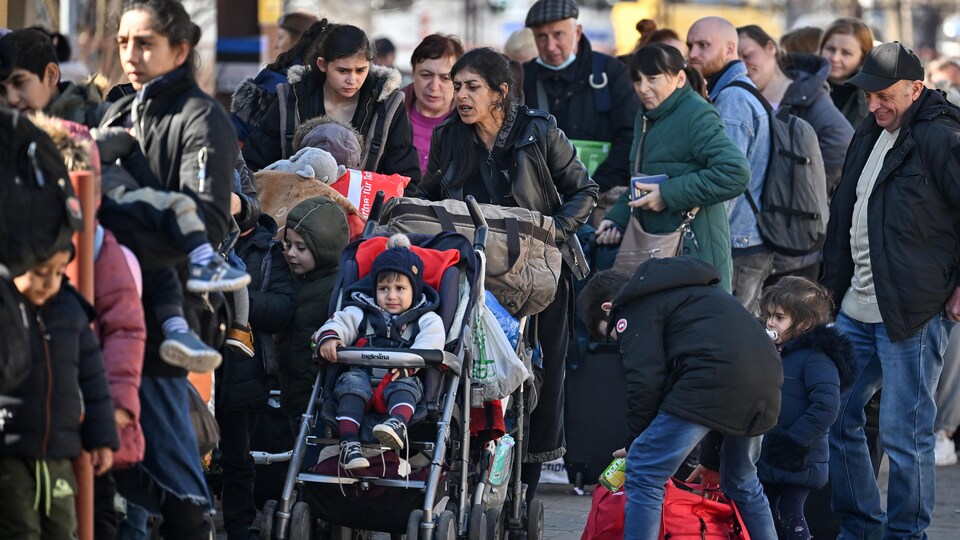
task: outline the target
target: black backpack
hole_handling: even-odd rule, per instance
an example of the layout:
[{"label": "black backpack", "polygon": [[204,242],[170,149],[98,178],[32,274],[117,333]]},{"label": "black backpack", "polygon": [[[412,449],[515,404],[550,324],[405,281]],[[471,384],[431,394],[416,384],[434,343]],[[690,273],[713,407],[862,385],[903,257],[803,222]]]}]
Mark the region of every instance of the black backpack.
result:
[{"label": "black backpack", "polygon": [[760,232],[767,246],[774,252],[791,256],[805,255],[817,251],[824,243],[829,214],[828,209],[829,204],[824,166],[817,135],[810,124],[783,108],[773,111],[769,103],[755,87],[741,81],[733,81],[728,85],[745,89],[755,96],[768,112],[771,134],[769,159],[759,208],[748,189],[744,194],[755,215]]}]

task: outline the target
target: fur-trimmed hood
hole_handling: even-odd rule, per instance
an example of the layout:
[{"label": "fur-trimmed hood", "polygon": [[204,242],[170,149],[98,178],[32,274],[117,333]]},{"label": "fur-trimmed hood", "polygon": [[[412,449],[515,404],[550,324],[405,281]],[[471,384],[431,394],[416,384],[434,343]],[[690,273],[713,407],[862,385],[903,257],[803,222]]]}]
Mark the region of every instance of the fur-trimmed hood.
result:
[{"label": "fur-trimmed hood", "polygon": [[824,354],[834,362],[839,373],[841,388],[845,387],[850,382],[853,372],[853,348],[847,337],[842,334],[833,324],[828,324],[817,327],[783,344],[781,348],[781,355],[785,356],[793,351],[806,350]]},{"label": "fur-trimmed hood", "polygon": [[59,151],[69,171],[90,171],[99,174],[100,170],[100,159],[98,149],[87,128],[81,124],[40,113],[36,113],[31,117],[31,121],[51,138]]},{"label": "fur-trimmed hood", "polygon": [[[361,92],[374,86],[380,90],[377,96],[377,102],[384,102],[396,91],[400,90],[402,82],[402,76],[398,69],[378,65],[370,63],[369,74],[362,87]],[[289,84],[296,84],[302,80],[305,76],[313,71],[312,66],[302,65],[296,65],[288,69],[287,76]]]},{"label": "fur-trimmed hood", "polygon": [[49,115],[79,123],[92,127],[96,126],[109,106],[104,100],[108,85],[107,79],[101,75],[95,73],[82,84],[77,84],[65,81],[58,84],[59,95],[45,108],[44,112]]},{"label": "fur-trimmed hood", "polygon": [[231,112],[245,122],[250,123],[256,123],[268,109],[276,94],[276,86],[288,82],[284,74],[265,68],[254,78],[244,80],[236,90],[233,95],[231,103]]}]

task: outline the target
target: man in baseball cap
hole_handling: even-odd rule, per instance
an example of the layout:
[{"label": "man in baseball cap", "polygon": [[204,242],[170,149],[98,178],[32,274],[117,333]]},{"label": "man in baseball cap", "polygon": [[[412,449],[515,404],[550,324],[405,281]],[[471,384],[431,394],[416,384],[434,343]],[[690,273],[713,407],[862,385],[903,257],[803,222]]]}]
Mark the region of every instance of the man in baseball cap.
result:
[{"label": "man in baseball cap", "polygon": [[590,174],[603,191],[626,184],[629,179],[630,148],[633,138],[633,125],[639,103],[626,67],[616,59],[592,50],[590,42],[577,20],[579,8],[575,0],[538,0],[528,11],[524,24],[533,31],[538,57],[524,64],[523,91],[524,103],[530,108],[546,111],[555,117],[558,125],[578,148],[578,153],[582,155],[586,147],[607,147],[608,154]]},{"label": "man in baseball cap", "polygon": [[[841,181],[832,198],[825,246],[823,282],[840,308],[835,326],[850,339],[855,377],[841,397],[838,417],[830,433],[830,465],[833,510],[841,517],[841,538],[925,538],[934,506],[936,420],[935,391],[943,363],[943,347],[953,321],[960,320],[960,212],[960,113],[940,92],[923,87],[924,71],[916,55],[898,42],[877,45],[865,57],[861,71],[846,82],[864,90],[870,114],[860,124],[848,149]],[[898,486],[882,506],[864,434],[864,406],[879,387],[884,388],[879,428],[886,453],[891,456],[889,484]]]}]

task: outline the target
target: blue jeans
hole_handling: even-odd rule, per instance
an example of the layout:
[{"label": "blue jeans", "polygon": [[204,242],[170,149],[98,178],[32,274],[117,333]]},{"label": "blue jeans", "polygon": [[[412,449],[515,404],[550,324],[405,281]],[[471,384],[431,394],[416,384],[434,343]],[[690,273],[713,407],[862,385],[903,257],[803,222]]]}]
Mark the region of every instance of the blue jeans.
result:
[{"label": "blue jeans", "polygon": [[[840,539],[926,538],[925,530],[931,520],[935,497],[934,424],[936,413],[934,395],[943,363],[942,354],[946,345],[946,338],[939,313],[918,333],[903,341],[892,343],[882,323],[862,323],[847,316],[841,310],[835,326],[852,342],[854,358],[853,381],[842,394],[838,417],[829,434],[833,510],[841,519]],[[864,431],[865,418],[864,407],[879,387],[883,387],[879,431],[880,443],[890,462],[889,485],[886,512],[882,509],[879,491],[870,458]]]},{"label": "blue jeans", "polygon": [[[687,456],[708,433],[709,428],[661,411],[649,426],[631,445],[627,455],[625,488],[627,499],[625,510],[625,539],[654,540],[659,534],[665,485]],[[750,537],[756,540],[777,540],[777,535],[767,499],[758,480],[755,465],[760,453],[762,437],[745,437],[725,436],[721,452],[721,490],[737,504]]]}]

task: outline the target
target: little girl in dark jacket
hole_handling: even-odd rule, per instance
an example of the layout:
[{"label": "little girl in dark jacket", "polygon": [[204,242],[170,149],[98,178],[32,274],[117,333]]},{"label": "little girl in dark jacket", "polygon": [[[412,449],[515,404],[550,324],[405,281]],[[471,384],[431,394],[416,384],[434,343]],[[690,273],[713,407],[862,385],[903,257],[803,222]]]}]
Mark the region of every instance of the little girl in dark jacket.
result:
[{"label": "little girl in dark jacket", "polygon": [[757,464],[758,476],[764,486],[781,539],[807,540],[810,535],[803,511],[805,501],[810,491],[824,486],[827,482],[829,452],[827,434],[838,413],[840,391],[850,377],[851,346],[845,337],[831,325],[827,325],[832,309],[832,300],[825,289],[803,277],[787,276],[765,290],[761,299],[761,313],[766,317],[766,325],[781,353],[784,375],[780,415],[776,427],[765,435],[760,458]]}]

